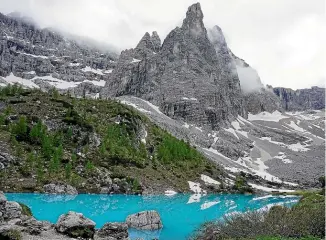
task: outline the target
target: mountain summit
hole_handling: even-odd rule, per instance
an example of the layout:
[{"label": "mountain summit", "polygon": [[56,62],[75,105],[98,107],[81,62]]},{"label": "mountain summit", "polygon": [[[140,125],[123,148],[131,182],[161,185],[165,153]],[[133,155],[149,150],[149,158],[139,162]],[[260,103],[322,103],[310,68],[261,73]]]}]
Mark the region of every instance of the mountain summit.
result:
[{"label": "mountain summit", "polygon": [[[114,97],[124,95],[131,95],[143,98],[157,104],[164,113],[170,117],[213,129],[217,129],[220,125],[235,119],[238,115],[246,117],[247,113],[244,107],[244,103],[236,70],[229,67],[233,65],[233,61],[229,54],[218,56],[214,46],[209,39],[203,21],[203,15],[200,4],[196,3],[189,7],[181,28],[177,27],[167,35],[160,50],[155,52],[151,43],[153,38],[146,33],[135,49],[123,51],[116,67],[110,76],[102,92],[103,97]],[[223,37],[223,45],[227,50],[227,45]]]}]

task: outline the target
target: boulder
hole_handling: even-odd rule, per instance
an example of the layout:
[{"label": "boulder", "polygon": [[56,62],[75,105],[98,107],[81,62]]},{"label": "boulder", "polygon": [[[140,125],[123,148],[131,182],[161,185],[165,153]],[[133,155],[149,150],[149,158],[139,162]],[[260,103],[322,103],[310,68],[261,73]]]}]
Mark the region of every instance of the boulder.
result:
[{"label": "boulder", "polygon": [[79,192],[75,188],[70,185],[59,184],[55,184],[51,183],[51,184],[44,185],[43,188],[45,193],[58,194],[62,194],[77,195],[78,193]]},{"label": "boulder", "polygon": [[60,216],[55,226],[57,232],[76,238],[80,237],[81,238],[93,238],[95,231],[95,222],[83,216],[83,214],[70,211],[66,214],[64,214]]},{"label": "boulder", "polygon": [[0,204],[7,201],[7,199],[3,192],[1,190],[0,192]]},{"label": "boulder", "polygon": [[16,218],[20,218],[22,215],[22,209],[20,205],[16,202],[10,201],[7,201],[0,203],[0,222],[1,220],[8,221]]},{"label": "boulder", "polygon": [[0,239],[9,240],[18,240],[22,239],[22,235],[21,231],[19,227],[14,225],[0,225]]},{"label": "boulder", "polygon": [[24,231],[25,232],[29,233],[31,235],[39,235],[42,231],[46,231],[52,228],[52,224],[50,222],[46,221],[39,221],[32,217],[29,218],[24,220],[17,224],[25,228]]},{"label": "boulder", "polygon": [[128,226],[126,223],[122,223],[115,222],[111,223],[106,223],[102,228],[98,230],[94,237],[95,240],[127,240],[129,239],[128,234]]},{"label": "boulder", "polygon": [[128,216],[126,220],[126,224],[127,223],[129,227],[139,229],[148,230],[152,230],[161,229],[163,226],[160,217],[159,213],[153,210],[149,210],[151,211],[144,211],[134,214]]}]

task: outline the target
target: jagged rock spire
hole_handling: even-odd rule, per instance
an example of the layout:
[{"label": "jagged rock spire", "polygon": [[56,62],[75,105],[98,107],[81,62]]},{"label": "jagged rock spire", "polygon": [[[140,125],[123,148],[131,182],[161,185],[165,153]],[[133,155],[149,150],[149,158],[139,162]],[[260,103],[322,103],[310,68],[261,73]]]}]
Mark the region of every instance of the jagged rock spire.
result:
[{"label": "jagged rock spire", "polygon": [[153,45],[154,51],[157,52],[160,50],[161,46],[161,40],[159,36],[156,31],[153,31],[151,36],[151,40]]},{"label": "jagged rock spire", "polygon": [[136,47],[136,48],[141,49],[147,48],[151,49],[152,48],[151,37],[149,33],[147,32],[146,32],[139,42],[137,46]]},{"label": "jagged rock spire", "polygon": [[161,41],[156,31],[154,31],[151,36],[147,31],[144,35],[136,47],[136,49],[141,50],[150,50],[153,52],[158,52],[160,49],[161,45]]},{"label": "jagged rock spire", "polygon": [[186,12],[186,17],[183,21],[183,23],[182,27],[184,30],[188,30],[191,35],[195,37],[204,35],[205,33],[206,35],[206,30],[203,21],[203,16],[204,18],[203,12],[202,12],[200,3],[198,3],[191,5],[188,9],[187,14]]}]

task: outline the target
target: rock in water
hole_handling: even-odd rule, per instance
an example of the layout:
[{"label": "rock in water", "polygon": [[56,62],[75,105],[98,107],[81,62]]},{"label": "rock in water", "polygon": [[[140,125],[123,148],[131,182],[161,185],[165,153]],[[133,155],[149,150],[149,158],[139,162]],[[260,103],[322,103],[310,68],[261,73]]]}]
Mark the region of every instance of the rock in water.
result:
[{"label": "rock in water", "polygon": [[129,240],[128,230],[128,226],[126,223],[122,223],[114,222],[112,223],[106,223],[102,228],[97,231],[94,237],[94,240]]},{"label": "rock in water", "polygon": [[[203,22],[203,15],[200,4],[198,3],[189,7],[181,28],[177,27],[168,34],[159,52],[152,52],[158,45],[158,37],[153,33],[152,38],[147,32],[135,49],[126,50],[122,52],[116,67],[110,76],[102,92],[103,97],[112,97],[124,95],[131,95],[143,98],[159,106],[164,113],[172,118],[186,121],[201,126],[207,126],[213,129],[217,129],[222,125],[240,115],[246,117],[247,113],[245,109],[237,73],[227,66],[232,65],[232,58],[228,55],[218,56],[213,45],[208,39],[207,32]],[[227,46],[224,40],[225,49]],[[157,42],[154,47],[153,42]]]},{"label": "rock in water", "polygon": [[126,224],[127,223],[129,227],[139,229],[148,230],[152,230],[161,229],[163,226],[160,217],[159,213],[153,210],[149,211],[144,211],[134,214],[128,216],[126,220]]},{"label": "rock in water", "polygon": [[74,195],[78,194],[78,192],[75,188],[70,185],[56,184],[46,184],[48,185],[44,185],[43,188],[45,193],[58,194],[65,194]]},{"label": "rock in water", "polygon": [[60,216],[57,222],[55,227],[57,231],[57,232],[68,235],[68,236],[76,238],[80,237],[81,238],[93,238],[95,231],[95,222],[89,219],[84,217],[83,214],[70,211],[66,214],[64,214]]}]

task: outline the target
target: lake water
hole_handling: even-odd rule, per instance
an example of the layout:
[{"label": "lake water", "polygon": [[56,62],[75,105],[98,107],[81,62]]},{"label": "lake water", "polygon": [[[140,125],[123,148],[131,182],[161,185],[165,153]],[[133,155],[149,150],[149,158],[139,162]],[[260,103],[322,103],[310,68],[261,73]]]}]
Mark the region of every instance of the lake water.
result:
[{"label": "lake water", "polygon": [[287,206],[293,205],[298,199],[296,196],[269,196],[261,197],[253,195],[227,194],[212,194],[204,196],[185,194],[177,194],[173,196],[158,195],[150,196],[118,195],[82,194],[74,196],[22,193],[6,193],[8,200],[22,202],[30,207],[36,219],[41,220],[46,220],[55,223],[60,215],[71,210],[82,213],[87,217],[96,222],[96,227],[99,228],[107,222],[111,222],[116,221],[120,222],[125,221],[127,215],[145,210],[155,210],[159,212],[164,226],[160,231],[139,231],[131,229],[129,231],[131,240],[138,239],[151,240],[156,237],[162,240],[178,240],[187,239],[200,225],[206,221],[223,218],[224,215],[238,212],[242,212],[283,204]]}]

